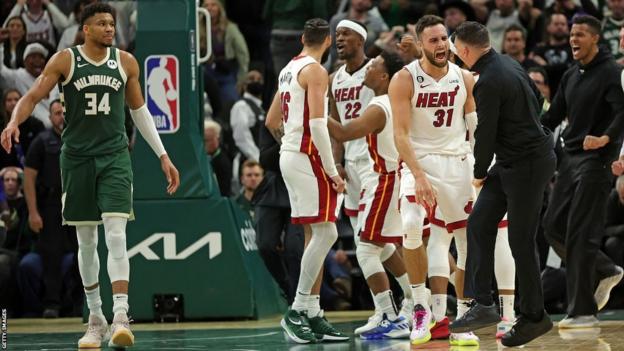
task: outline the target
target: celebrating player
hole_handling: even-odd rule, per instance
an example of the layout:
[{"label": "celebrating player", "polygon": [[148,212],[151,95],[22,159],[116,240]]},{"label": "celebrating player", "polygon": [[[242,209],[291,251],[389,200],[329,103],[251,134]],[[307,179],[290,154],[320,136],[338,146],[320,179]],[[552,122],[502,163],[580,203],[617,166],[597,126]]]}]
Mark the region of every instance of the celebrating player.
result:
[{"label": "celebrating player", "polygon": [[[426,298],[425,281],[428,265],[426,252],[422,242],[422,224],[427,211],[430,215],[437,204],[447,221],[446,229],[454,234],[458,251],[458,270],[456,274],[456,289],[460,302],[463,297],[463,273],[466,257],[466,220],[469,213],[464,209],[474,197],[471,181],[472,162],[469,156],[471,147],[466,139],[467,128],[464,117],[476,114],[471,92],[474,80],[471,74],[448,62],[449,50],[447,31],[441,18],[429,15],[420,19],[416,26],[416,32],[423,51],[423,58],[408,65],[393,78],[389,90],[393,116],[396,146],[404,163],[401,176],[401,214],[405,233],[404,254],[414,298],[413,330],[410,337],[412,344],[420,344],[430,340],[431,314]],[[473,333],[451,335],[451,344],[478,344],[478,339]],[[458,316],[467,310],[466,304],[458,303]],[[434,259],[447,260],[446,254]]]}]

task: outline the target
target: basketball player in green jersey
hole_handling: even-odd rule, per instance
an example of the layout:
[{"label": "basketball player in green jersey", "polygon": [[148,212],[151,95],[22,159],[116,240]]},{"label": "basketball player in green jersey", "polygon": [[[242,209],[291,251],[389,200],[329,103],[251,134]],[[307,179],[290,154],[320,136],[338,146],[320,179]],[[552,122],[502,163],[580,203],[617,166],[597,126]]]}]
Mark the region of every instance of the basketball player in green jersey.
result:
[{"label": "basketball player in green jersey", "polygon": [[[60,82],[64,99],[66,127],[62,136],[63,144],[61,154],[63,217],[65,223],[76,226],[79,246],[78,263],[90,313],[88,330],[78,343],[80,348],[97,348],[110,336],[109,346],[118,347],[132,346],[134,342],[127,315],[128,301],[129,262],[126,247],[126,224],[132,213],[132,172],[124,123],[124,102],[128,105],[137,128],[161,160],[161,167],[168,182],[167,192],[172,195],[179,186],[179,174],[167,155],[155,127],[152,117],[145,104],[139,81],[139,65],[131,54],[112,47],[115,25],[112,8],[108,4],[96,3],[84,8],[81,21],[86,44],[56,53],[50,60],[37,80],[28,92],[18,103],[0,139],[3,148],[9,152],[13,142],[18,142],[19,132],[18,126],[27,119],[36,104]],[[109,335],[107,322],[102,312],[98,281],[99,263],[97,252],[97,227],[101,222],[104,226],[106,244],[108,249],[107,268],[112,285],[114,317]]]}]

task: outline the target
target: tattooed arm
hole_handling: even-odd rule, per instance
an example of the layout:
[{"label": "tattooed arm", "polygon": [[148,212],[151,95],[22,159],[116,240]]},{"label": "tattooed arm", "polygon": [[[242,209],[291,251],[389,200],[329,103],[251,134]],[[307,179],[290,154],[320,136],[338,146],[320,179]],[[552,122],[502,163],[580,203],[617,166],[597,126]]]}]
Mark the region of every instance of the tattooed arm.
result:
[{"label": "tattooed arm", "polygon": [[276,93],[270,107],[266,117],[265,124],[267,128],[278,143],[281,144],[281,140],[284,135],[284,128],[281,110],[280,105],[280,100],[279,95],[280,94]]}]

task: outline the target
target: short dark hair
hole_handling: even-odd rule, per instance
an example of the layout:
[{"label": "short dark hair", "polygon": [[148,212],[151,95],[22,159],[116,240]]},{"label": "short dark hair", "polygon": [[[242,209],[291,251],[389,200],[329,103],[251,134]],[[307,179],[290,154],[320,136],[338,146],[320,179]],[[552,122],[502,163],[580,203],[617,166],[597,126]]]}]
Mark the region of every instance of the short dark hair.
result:
[{"label": "short dark hair", "polygon": [[314,18],[305,22],[303,36],[304,44],[308,46],[316,46],[321,45],[330,34],[329,24],[326,20],[319,18]]},{"label": "short dark hair", "polygon": [[535,66],[527,69],[527,74],[532,73],[538,73],[542,75],[544,79],[544,84],[549,85],[549,80],[548,75],[546,71],[543,67],[539,66]]},{"label": "short dark hair", "polygon": [[425,15],[418,20],[415,26],[415,32],[416,32],[418,39],[422,33],[426,28],[440,24],[444,25],[444,19],[438,16],[434,15]]},{"label": "short dark hair", "polygon": [[262,168],[259,162],[251,159],[247,159],[242,165],[241,170],[247,168],[253,168],[257,166],[258,167]]},{"label": "short dark hair", "polygon": [[454,34],[455,39],[459,40],[468,45],[473,47],[480,48],[486,48],[490,46],[490,41],[489,34],[487,28],[483,25],[477,22],[471,21],[466,21],[461,24],[456,30]]},{"label": "short dark hair", "polygon": [[594,35],[600,35],[601,33],[601,23],[599,20],[592,16],[588,15],[578,15],[580,16],[575,16],[573,19],[573,24],[577,24],[579,25],[586,24]]},{"label": "short dark hair", "polygon": [[51,113],[52,106],[57,103],[61,104],[61,107],[63,107],[63,104],[61,100],[59,99],[54,99],[51,103],[50,101],[49,108],[49,109]]},{"label": "short dark hair", "polygon": [[97,2],[87,6],[83,8],[81,15],[80,22],[81,26],[85,25],[85,22],[91,17],[99,13],[107,13],[111,14],[111,16],[115,17],[114,9],[110,5],[106,3]]},{"label": "short dark hair", "polygon": [[386,51],[381,51],[383,52],[379,55],[383,58],[384,62],[383,64],[390,78],[397,72],[403,68],[405,64],[398,54]]},{"label": "short dark hair", "polygon": [[517,24],[514,23],[510,25],[505,29],[503,38],[506,37],[507,33],[514,31],[519,32],[521,33],[522,37],[522,39],[526,41],[526,30],[521,26]]},{"label": "short dark hair", "polygon": [[[557,12],[555,12],[551,14],[547,17],[546,24],[547,26],[551,24],[554,16],[558,16],[560,15],[565,17],[565,14]],[[567,22],[567,17],[566,20]]]}]

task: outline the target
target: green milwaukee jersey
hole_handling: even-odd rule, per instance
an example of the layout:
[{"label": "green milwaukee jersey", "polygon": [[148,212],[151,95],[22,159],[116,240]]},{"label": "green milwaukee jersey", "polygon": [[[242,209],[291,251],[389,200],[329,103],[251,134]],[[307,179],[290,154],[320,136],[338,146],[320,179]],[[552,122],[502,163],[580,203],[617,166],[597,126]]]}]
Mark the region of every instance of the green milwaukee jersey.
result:
[{"label": "green milwaukee jersey", "polygon": [[70,48],[72,60],[69,76],[60,84],[61,96],[65,111],[65,128],[62,135],[63,143],[62,152],[74,156],[98,156],[117,152],[128,147],[128,141],[125,128],[125,86],[127,77],[121,65],[118,48],[107,48],[108,54],[101,62],[96,62],[87,57],[79,46]]},{"label": "green milwaukee jersey", "polygon": [[620,30],[624,24],[624,20],[616,20],[611,17],[607,17],[603,20],[602,27],[602,37],[604,41],[608,46],[616,61],[624,57],[624,51],[620,49],[619,40],[619,36]]}]

